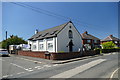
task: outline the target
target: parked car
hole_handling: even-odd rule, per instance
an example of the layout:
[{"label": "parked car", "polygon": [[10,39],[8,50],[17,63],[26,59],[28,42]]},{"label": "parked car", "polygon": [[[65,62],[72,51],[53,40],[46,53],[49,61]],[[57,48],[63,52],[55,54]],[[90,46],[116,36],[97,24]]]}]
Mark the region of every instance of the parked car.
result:
[{"label": "parked car", "polygon": [[10,55],[7,50],[0,50],[0,57],[9,56],[10,56]]}]

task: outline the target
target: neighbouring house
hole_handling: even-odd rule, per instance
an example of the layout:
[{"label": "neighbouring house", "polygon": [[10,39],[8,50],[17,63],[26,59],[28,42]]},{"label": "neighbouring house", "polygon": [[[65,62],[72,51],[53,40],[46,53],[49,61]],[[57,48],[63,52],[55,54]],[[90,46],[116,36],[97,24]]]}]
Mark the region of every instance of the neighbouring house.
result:
[{"label": "neighbouring house", "polygon": [[89,35],[87,31],[86,31],[80,35],[82,35],[82,43],[88,50],[91,49],[98,47],[100,47],[100,39],[90,34]]},{"label": "neighbouring house", "polygon": [[116,37],[112,36],[114,35],[110,35],[105,38],[106,39],[101,40],[101,43],[112,41],[115,45],[116,44],[117,47],[120,47],[120,39]]},{"label": "neighbouring house", "polygon": [[35,33],[32,37],[28,39],[28,44],[31,45],[31,51],[41,51],[56,52],[76,52],[80,49],[82,49],[82,38],[80,34],[74,25],[71,21],[68,22],[63,24],[49,29],[47,29],[43,31],[37,32],[39,31],[35,31]]}]

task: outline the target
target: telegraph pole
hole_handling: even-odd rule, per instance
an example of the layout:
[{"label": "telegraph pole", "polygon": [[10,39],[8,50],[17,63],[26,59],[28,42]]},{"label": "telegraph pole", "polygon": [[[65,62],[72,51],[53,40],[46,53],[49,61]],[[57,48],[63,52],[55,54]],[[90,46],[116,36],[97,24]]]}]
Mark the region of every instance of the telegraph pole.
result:
[{"label": "telegraph pole", "polygon": [[7,39],[7,30],[6,32],[6,41]]}]

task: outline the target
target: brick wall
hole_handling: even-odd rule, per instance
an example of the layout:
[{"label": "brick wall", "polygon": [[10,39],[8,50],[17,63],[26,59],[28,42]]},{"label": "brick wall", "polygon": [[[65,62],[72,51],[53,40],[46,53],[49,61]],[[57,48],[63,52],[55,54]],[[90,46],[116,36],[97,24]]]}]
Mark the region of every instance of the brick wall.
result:
[{"label": "brick wall", "polygon": [[55,60],[62,60],[65,59],[63,60],[68,59],[79,57],[81,56],[80,52],[67,52],[65,53],[51,53],[51,55],[50,59]]},{"label": "brick wall", "polygon": [[29,56],[34,57],[47,59],[56,60],[64,60],[69,59],[76,58],[84,56],[89,56],[97,54],[96,53],[96,51],[87,51],[82,53],[84,54],[82,54],[79,52],[69,52],[59,53],[55,53],[45,54],[45,52],[36,51],[32,52],[34,51],[18,51],[18,55]]},{"label": "brick wall", "polygon": [[45,53],[44,55],[45,52],[32,51],[18,51],[18,55],[28,56],[41,58],[45,58]]}]

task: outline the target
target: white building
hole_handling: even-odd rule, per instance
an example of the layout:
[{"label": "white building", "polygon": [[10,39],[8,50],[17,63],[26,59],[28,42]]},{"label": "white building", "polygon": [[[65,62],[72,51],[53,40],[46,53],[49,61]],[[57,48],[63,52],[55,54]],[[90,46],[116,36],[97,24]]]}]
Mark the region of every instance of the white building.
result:
[{"label": "white building", "polygon": [[37,32],[38,31],[34,32],[37,34],[35,34],[30,38],[28,40],[28,44],[32,45],[31,46],[31,50],[34,51],[42,51],[57,52],[76,52],[80,49],[82,49],[82,38],[80,34],[71,21],[68,22],[59,26],[54,27],[43,31]]}]

